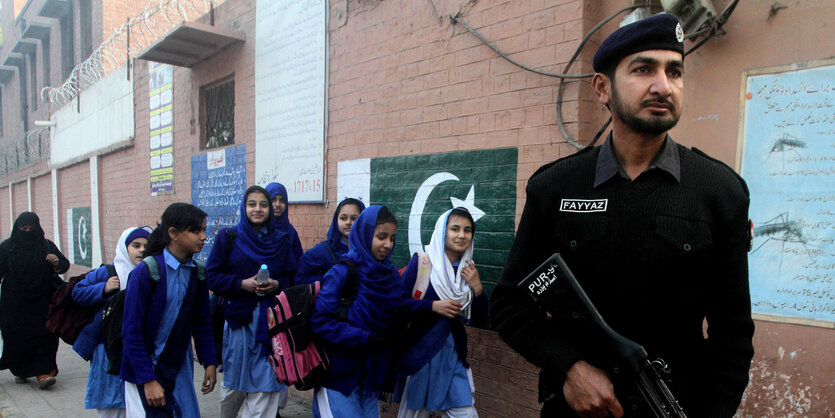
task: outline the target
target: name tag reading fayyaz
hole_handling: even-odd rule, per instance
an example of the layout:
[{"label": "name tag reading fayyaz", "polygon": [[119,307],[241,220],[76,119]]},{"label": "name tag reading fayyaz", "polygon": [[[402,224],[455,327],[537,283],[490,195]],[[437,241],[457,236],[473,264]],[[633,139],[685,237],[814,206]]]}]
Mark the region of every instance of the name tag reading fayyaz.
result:
[{"label": "name tag reading fayyaz", "polygon": [[583,213],[594,212],[605,212],[607,209],[608,199],[597,199],[593,200],[581,199],[562,199],[559,210],[562,212],[579,212]]}]

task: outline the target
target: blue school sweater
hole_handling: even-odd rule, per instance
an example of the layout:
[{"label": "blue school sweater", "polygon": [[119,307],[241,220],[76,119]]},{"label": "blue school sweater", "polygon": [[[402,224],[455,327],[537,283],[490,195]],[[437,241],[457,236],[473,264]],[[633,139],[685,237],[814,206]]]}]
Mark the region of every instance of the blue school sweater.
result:
[{"label": "blue school sweater", "polygon": [[[131,273],[127,288],[122,333],[122,337],[124,345],[121,366],[120,377],[127,382],[142,384],[156,379],[151,358],[156,350],[155,341],[167,300],[167,272],[165,256],[161,254],[154,256],[159,267],[160,280],[154,284],[145,263],[140,263]],[[213,336],[210,319],[208,297],[208,289],[205,281],[198,281],[196,298],[192,308],[192,326],[189,338],[193,337],[198,357],[204,368],[210,365],[217,365],[215,354]],[[198,280],[196,268],[192,268],[190,280]]]}]

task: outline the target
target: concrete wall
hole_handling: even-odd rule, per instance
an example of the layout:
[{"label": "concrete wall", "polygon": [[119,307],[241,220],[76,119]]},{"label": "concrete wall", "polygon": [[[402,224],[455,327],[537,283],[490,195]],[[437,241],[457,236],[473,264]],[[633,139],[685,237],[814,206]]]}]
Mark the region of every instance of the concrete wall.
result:
[{"label": "concrete wall", "polygon": [[57,124],[51,129],[52,149],[50,163],[59,166],[99,150],[103,150],[132,138],[134,134],[134,113],[133,82],[127,79],[125,67],[106,76],[93,86],[81,93],[81,105],[79,113],[76,99],[55,112],[52,118]]}]

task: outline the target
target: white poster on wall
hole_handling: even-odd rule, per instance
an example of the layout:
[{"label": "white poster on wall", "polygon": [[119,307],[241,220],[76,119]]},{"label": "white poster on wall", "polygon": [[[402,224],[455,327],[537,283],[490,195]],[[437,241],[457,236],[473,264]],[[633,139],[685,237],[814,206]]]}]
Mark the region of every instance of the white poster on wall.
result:
[{"label": "white poster on wall", "polygon": [[326,38],[327,4],[326,0],[258,0],[256,8],[256,59],[255,63],[256,151],[255,179],[261,186],[274,181],[285,185],[290,202],[322,202],[324,198],[324,147],[325,131],[327,56]]}]

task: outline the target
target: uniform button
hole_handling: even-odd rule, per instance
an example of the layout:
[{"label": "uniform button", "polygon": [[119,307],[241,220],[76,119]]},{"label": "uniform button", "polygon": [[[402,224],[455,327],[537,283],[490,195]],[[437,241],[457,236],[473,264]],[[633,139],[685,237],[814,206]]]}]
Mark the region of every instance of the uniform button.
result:
[{"label": "uniform button", "polygon": [[575,240],[571,240],[570,243],[570,247],[572,248],[576,248],[577,246],[577,241]]},{"label": "uniform button", "polygon": [[683,249],[685,252],[689,252],[691,249],[691,245],[686,243],[683,245]]}]

